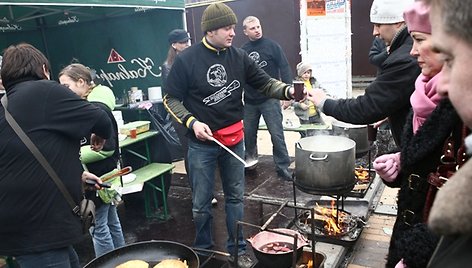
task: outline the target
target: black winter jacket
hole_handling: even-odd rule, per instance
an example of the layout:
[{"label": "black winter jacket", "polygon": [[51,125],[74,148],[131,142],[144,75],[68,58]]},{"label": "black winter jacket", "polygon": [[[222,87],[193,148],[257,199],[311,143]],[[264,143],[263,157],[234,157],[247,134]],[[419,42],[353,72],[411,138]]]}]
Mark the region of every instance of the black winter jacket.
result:
[{"label": "black winter jacket", "polygon": [[[429,210],[429,207],[425,207],[427,193],[430,186],[426,179],[428,174],[435,171],[440,162],[440,158],[443,153],[443,147],[444,143],[449,136],[453,135],[456,144],[460,144],[462,124],[454,108],[448,99],[443,99],[417,132],[413,136],[412,121],[412,112],[409,114],[407,123],[402,137],[403,141],[401,156],[401,170],[396,180],[392,183],[385,183],[391,187],[400,187],[398,198],[398,209],[397,218],[393,230],[389,251],[387,267],[395,267],[393,266],[406,256],[402,256],[408,247],[401,242],[404,238],[405,232],[409,231],[415,224],[427,222],[424,216],[425,210]],[[428,246],[430,251],[428,256],[431,256],[434,245],[424,245],[424,247]],[[422,252],[424,253],[427,249],[423,247]],[[410,265],[407,267],[419,267],[414,265]],[[427,261],[427,257],[422,261]]]},{"label": "black winter jacket", "polygon": [[[173,119],[189,128],[195,120],[203,122],[209,126],[212,131],[229,126],[243,119],[243,104],[242,100],[243,86],[247,84],[264,94],[271,97],[284,100],[291,98],[289,91],[290,86],[267,75],[247,54],[244,50],[233,47],[222,49],[216,49],[204,40],[200,43],[189,47],[177,56],[168,76],[167,85],[167,94],[164,98],[164,106]],[[190,138],[197,142],[201,142],[191,133]],[[207,140],[207,144],[217,145]]]},{"label": "black winter jacket", "polygon": [[[79,242],[82,238],[82,230],[79,217],[75,215],[59,190],[46,171],[22,142],[5,120],[4,109],[0,106],[0,245],[0,255],[13,256],[33,253],[66,247]],[[80,202],[82,195],[81,177],[83,170],[79,157],[80,141],[83,137],[94,133],[106,139],[110,137],[111,122],[105,112],[79,97],[69,89],[53,81],[31,79],[27,81],[9,84],[7,88],[8,96],[8,110],[55,170],[76,203]]]},{"label": "black winter jacket", "polygon": [[392,42],[390,49],[390,53],[388,57],[381,66],[381,70],[376,78],[366,89],[365,94],[354,99],[341,99],[337,100],[329,99],[326,100],[322,109],[325,114],[342,121],[354,124],[369,124],[374,123],[388,117],[394,139],[398,146],[401,144],[401,135],[410,107],[410,97],[415,87],[415,83],[416,79],[420,73],[420,69],[415,58],[409,55],[412,45],[412,40],[408,32],[408,28],[403,28]]},{"label": "black winter jacket", "polygon": [[[288,61],[280,45],[268,38],[263,37],[255,41],[250,41],[243,45],[241,48],[247,52],[250,58],[251,58],[271,77],[282,81],[288,84],[292,84],[292,75]],[[244,85],[245,89],[244,98],[245,102],[253,105],[257,105],[262,103],[269,99],[269,97],[255,90],[249,85]]]}]

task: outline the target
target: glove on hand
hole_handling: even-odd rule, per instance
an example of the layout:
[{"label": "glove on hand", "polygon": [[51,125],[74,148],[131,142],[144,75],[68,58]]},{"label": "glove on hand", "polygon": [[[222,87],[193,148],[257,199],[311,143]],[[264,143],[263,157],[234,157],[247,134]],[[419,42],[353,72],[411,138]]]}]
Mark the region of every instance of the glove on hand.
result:
[{"label": "glove on hand", "polygon": [[386,154],[378,157],[374,160],[373,165],[374,168],[381,178],[387,182],[391,182],[395,181],[398,174],[400,170],[400,153],[395,153],[393,154]]},{"label": "glove on hand", "polygon": [[404,263],[402,258],[396,265],[394,268],[406,268],[407,267]]}]

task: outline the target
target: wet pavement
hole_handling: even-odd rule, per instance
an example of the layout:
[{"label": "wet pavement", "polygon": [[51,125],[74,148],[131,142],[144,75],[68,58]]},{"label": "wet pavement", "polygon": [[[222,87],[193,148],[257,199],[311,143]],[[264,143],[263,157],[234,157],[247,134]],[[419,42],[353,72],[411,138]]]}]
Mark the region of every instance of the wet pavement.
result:
[{"label": "wet pavement", "polygon": [[[172,178],[172,185],[169,192],[168,203],[171,219],[164,221],[153,219],[146,219],[144,213],[144,203],[142,194],[138,193],[125,196],[123,204],[118,207],[119,214],[125,238],[127,244],[143,241],[156,240],[169,240],[192,246],[194,235],[194,228],[191,211],[191,191],[185,174],[173,173]],[[250,194],[264,184],[268,186],[261,187],[269,190],[265,193],[268,197],[272,196],[277,199],[292,196],[292,184],[277,177],[271,156],[262,156],[256,171],[246,172],[245,218],[244,222],[260,225],[262,221],[261,216],[261,201],[250,198]],[[218,203],[213,209],[214,221],[214,239],[215,245],[214,250],[226,252],[225,243],[227,236],[224,212],[224,199],[219,177],[216,182],[215,193]],[[75,247],[83,266],[94,258],[93,246],[89,236],[84,236],[84,241]],[[243,227],[244,235],[248,237],[256,233],[256,229]],[[278,224],[276,218],[274,225]],[[207,266],[211,267],[222,267],[220,266]]]},{"label": "wet pavement", "polygon": [[[191,211],[191,191],[185,174],[174,173],[168,199],[168,205],[171,217],[167,222],[154,219],[146,219],[144,212],[144,202],[142,194],[138,193],[125,196],[123,204],[119,206],[119,214],[127,244],[143,241],[156,240],[169,240],[192,246],[194,235],[194,228]],[[251,171],[246,171],[245,217],[244,222],[260,226],[278,209],[280,204],[287,200],[293,205],[293,183],[282,179],[277,176],[273,162],[272,156],[265,155],[260,157],[260,161],[256,169]],[[226,252],[225,243],[227,235],[224,212],[224,199],[219,178],[216,179],[215,196],[219,203],[213,207],[214,223],[214,239],[215,245],[214,250]],[[94,258],[93,246],[89,236],[85,236],[81,244],[75,246],[83,266]],[[295,214],[291,208],[282,210],[269,226],[269,228],[287,227],[294,218]],[[327,244],[331,262],[340,263],[349,250],[342,247],[338,248],[333,245]],[[297,205],[303,205],[314,200],[320,200],[325,197],[308,194],[296,189]],[[355,207],[361,208],[362,212],[357,214],[368,214],[369,201],[361,200],[357,198],[351,198],[345,202],[354,203]],[[226,258],[218,256],[204,266],[206,267],[227,267]],[[245,226],[243,228],[245,237],[249,237],[257,233],[259,229]],[[248,253],[252,254],[252,250],[248,249]],[[201,263],[206,260],[202,256]],[[334,267],[338,265],[331,266],[327,265],[324,267]],[[362,203],[355,203],[356,199]]]}]

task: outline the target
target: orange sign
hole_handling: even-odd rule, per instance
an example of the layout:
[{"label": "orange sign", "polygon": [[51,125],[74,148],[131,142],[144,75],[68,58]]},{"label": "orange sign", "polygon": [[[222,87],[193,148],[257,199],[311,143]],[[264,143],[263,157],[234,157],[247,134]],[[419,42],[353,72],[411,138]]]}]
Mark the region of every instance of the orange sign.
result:
[{"label": "orange sign", "polygon": [[307,2],[307,16],[325,16],[326,14],[326,0],[306,0]]}]

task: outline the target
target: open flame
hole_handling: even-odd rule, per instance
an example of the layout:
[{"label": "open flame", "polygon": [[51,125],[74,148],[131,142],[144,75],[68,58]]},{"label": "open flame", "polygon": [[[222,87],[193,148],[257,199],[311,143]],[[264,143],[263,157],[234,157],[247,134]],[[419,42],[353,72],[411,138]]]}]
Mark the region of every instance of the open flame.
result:
[{"label": "open flame", "polygon": [[315,219],[317,219],[325,222],[324,228],[328,235],[337,235],[342,233],[342,228],[340,223],[348,214],[342,211],[338,211],[335,207],[336,202],[332,199],[330,208],[320,206],[317,202],[315,208]]}]

